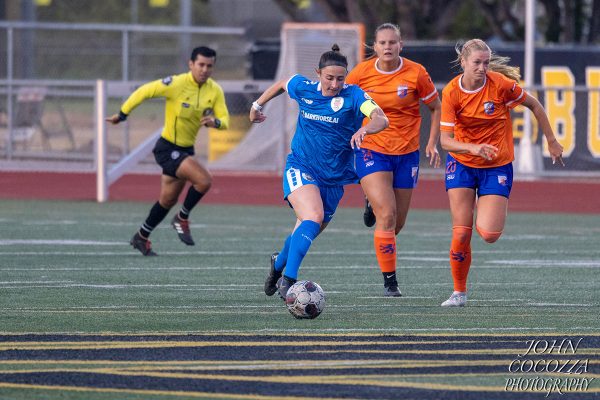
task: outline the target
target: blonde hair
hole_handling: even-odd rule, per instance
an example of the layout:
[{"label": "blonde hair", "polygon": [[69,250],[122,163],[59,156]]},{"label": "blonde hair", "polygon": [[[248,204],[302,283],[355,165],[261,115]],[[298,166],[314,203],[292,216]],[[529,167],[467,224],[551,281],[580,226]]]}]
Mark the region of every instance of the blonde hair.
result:
[{"label": "blonde hair", "polygon": [[[383,30],[392,30],[397,34],[399,39],[401,40],[401,32],[399,26],[395,24],[391,23],[383,23],[376,28],[374,32],[373,41],[375,43],[377,36],[378,33]],[[373,46],[370,45],[365,43],[365,48],[369,50],[372,54],[367,58],[370,59],[376,57],[376,53],[374,49],[374,45],[373,43]]]},{"label": "blonde hair", "polygon": [[520,81],[520,67],[508,65],[510,58],[496,55],[482,39],[472,39],[462,44],[457,43],[455,47],[457,57],[452,63],[460,69],[461,69],[461,60],[466,60],[473,51],[488,51],[490,54],[489,70],[501,73],[507,77],[516,81]]}]

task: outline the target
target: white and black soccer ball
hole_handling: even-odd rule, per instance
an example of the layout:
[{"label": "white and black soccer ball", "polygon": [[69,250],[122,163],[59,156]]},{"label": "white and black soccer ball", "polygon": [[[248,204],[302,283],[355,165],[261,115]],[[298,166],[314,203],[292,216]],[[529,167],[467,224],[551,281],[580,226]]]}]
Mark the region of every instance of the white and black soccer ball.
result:
[{"label": "white and black soccer ball", "polygon": [[325,307],[325,294],[321,287],[317,283],[306,280],[295,282],[289,289],[285,299],[285,303],[290,313],[297,319],[313,319],[320,315]]}]

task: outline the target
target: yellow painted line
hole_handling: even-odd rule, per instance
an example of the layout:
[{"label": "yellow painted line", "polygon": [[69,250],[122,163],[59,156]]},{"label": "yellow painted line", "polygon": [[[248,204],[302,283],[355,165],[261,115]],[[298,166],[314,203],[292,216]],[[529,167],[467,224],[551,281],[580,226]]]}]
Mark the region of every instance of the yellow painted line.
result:
[{"label": "yellow painted line", "polygon": [[[488,373],[482,372],[447,372],[433,373],[389,374],[384,373],[378,374],[342,375],[334,374],[329,376],[326,372],[317,376],[310,376],[311,381],[305,381],[306,375],[291,378],[288,374],[279,376],[274,375],[249,377],[245,375],[231,375],[190,373],[164,372],[143,369],[135,370],[106,367],[108,368],[80,369],[65,368],[49,369],[35,369],[4,371],[1,373],[6,375],[19,374],[71,373],[103,374],[142,377],[157,377],[214,380],[252,381],[282,383],[287,382],[287,378],[299,380],[295,383],[326,383],[330,380],[340,380],[340,376],[350,384],[357,380],[375,380],[374,378],[385,380],[393,379],[410,380],[414,378],[432,378],[439,377],[443,378],[474,377],[491,377],[495,376],[506,377],[550,377],[589,378],[600,379],[600,374],[586,373],[579,374],[551,373],[526,373],[514,374],[507,372],[492,372]],[[322,382],[317,380],[325,380]]]},{"label": "yellow painted line", "polygon": [[[229,376],[200,375],[178,374],[146,374],[141,376],[148,377],[175,378],[188,379],[192,378],[196,379],[200,379],[224,381],[241,381],[262,383],[303,384],[311,385],[320,384],[340,385],[342,384],[347,385],[351,375],[347,376],[342,375],[329,378],[315,375],[298,377],[289,376],[273,377],[265,377],[261,378],[244,376],[235,377]],[[362,386],[371,386],[393,388],[409,388],[429,390],[477,391],[494,392],[499,392],[504,391],[504,386],[488,386],[443,384],[430,382],[382,381],[371,379],[367,379],[359,381],[353,381],[351,385]],[[122,374],[124,375],[135,376],[135,374]]]},{"label": "yellow painted line", "polygon": [[[427,360],[406,360],[390,361],[379,364],[365,363],[364,364],[358,363],[343,365],[327,365],[315,363],[315,364],[298,365],[299,363],[295,361],[293,366],[289,362],[275,365],[266,365],[261,368],[240,368],[236,366],[166,366],[162,367],[158,366],[131,366],[120,368],[122,370],[136,370],[140,371],[151,370],[208,370],[212,371],[219,370],[227,370],[246,369],[255,371],[264,370],[307,370],[317,368],[329,369],[333,370],[342,369],[391,369],[402,368],[406,369],[439,368],[465,366],[471,367],[478,366],[504,366],[508,369],[509,364],[506,359],[502,360],[451,360],[447,361]],[[588,365],[600,364],[600,360],[589,360]],[[568,367],[572,366],[574,364],[569,364]]]},{"label": "yellow painted line", "polygon": [[451,344],[455,343],[464,344],[481,344],[481,341],[439,341],[435,340],[427,341],[415,341],[399,340],[381,341],[373,340],[351,341],[330,341],[324,340],[296,341],[292,340],[286,341],[264,341],[260,340],[252,341],[185,341],[171,340],[126,341],[69,341],[22,341],[0,342],[0,346],[29,345],[42,345],[55,344],[59,345],[78,344],[104,344],[108,343],[127,344],[153,343],[162,344],[174,344],[181,343],[202,346],[272,346],[281,345],[279,346],[318,345],[324,346],[331,345],[343,346],[354,345],[409,345],[432,344]]},{"label": "yellow painted line", "polygon": [[[198,379],[220,381],[237,381],[263,383],[302,384],[313,385],[318,384],[367,386],[437,390],[500,392],[504,391],[504,386],[496,386],[472,385],[425,382],[411,382],[406,380],[411,378],[411,375],[397,375],[383,376],[379,379],[373,379],[373,376],[355,375],[336,375],[332,376],[312,375],[306,375],[298,377],[285,375],[281,376],[257,377],[207,374],[173,373],[146,373],[142,374],[125,371],[120,371],[117,375],[124,376],[149,377],[180,379]],[[115,374],[114,370],[98,369],[90,372],[101,374]],[[134,391],[139,393],[158,394],[164,391]],[[588,388],[587,392],[593,393],[600,392],[600,388]],[[90,391],[103,391],[112,389],[105,389],[85,388]],[[454,374],[436,374],[439,376],[452,377]],[[390,377],[400,379],[402,381],[390,381]],[[585,377],[597,377],[597,375],[586,374]],[[75,391],[81,388],[65,387]],[[12,384],[0,383],[0,387]],[[67,369],[60,372],[72,372]],[[559,377],[565,374],[554,374]],[[180,392],[164,392],[168,394]],[[294,396],[289,399],[299,399]],[[200,393],[200,397],[207,394]],[[117,390],[124,393],[128,391]],[[49,388],[56,388],[54,385]],[[30,387],[33,385],[24,385]],[[248,398],[256,398],[251,396]]]},{"label": "yellow painted line", "polygon": [[[326,376],[316,375],[290,376],[286,375],[282,376],[258,377],[248,376],[240,376],[205,374],[162,373],[151,373],[141,374],[122,372],[119,376],[166,378],[177,379],[197,379],[233,382],[243,382],[293,384],[303,384],[310,385],[321,384],[340,385],[342,384],[347,385],[349,380],[354,380],[356,376],[352,375]],[[352,381],[351,385],[366,386],[395,387],[406,387],[426,389],[449,390],[469,390],[462,386],[424,382],[394,382],[369,378],[362,376],[357,376],[362,380],[358,381]],[[500,386],[471,386],[471,390],[499,391],[503,388]],[[95,373],[110,373],[99,370]]]},{"label": "yellow painted line", "polygon": [[[366,349],[359,349],[355,350],[349,349],[332,349],[330,350],[306,350],[307,353],[321,353],[325,354],[338,353],[351,353],[374,354],[457,354],[461,355],[482,354],[506,354],[513,355],[516,357],[523,352],[523,349],[467,349],[453,350],[449,349],[429,350],[406,350],[376,349],[372,350]],[[600,349],[595,348],[589,349],[583,349],[579,348],[575,354],[543,354],[543,356],[550,357],[555,357],[559,356],[564,357],[575,357],[579,355],[600,355]]]},{"label": "yellow painted line", "polygon": [[[503,386],[466,385],[462,384],[441,384],[433,382],[410,382],[411,378],[436,376],[448,378],[470,376],[507,376],[507,373],[481,374],[467,373],[454,374],[412,375],[380,375],[376,376],[354,375],[314,375],[292,376],[287,375],[260,377],[249,376],[179,373],[137,373],[126,371],[115,371],[108,369],[98,369],[87,372],[99,374],[106,374],[135,377],[147,377],[177,379],[199,379],[212,381],[268,383],[295,384],[317,385],[315,384],[390,387],[410,388],[435,390],[475,391],[500,392],[504,390]],[[576,378],[592,378],[597,379],[600,375],[596,374],[584,374]],[[600,392],[600,388],[588,388],[587,392],[593,393]],[[564,374],[544,374],[543,377],[555,376],[564,377]],[[80,371],[61,370],[56,372],[78,372]],[[401,381],[393,381],[389,379],[398,379]],[[0,388],[4,384],[0,383]]]},{"label": "yellow painted line", "polygon": [[[103,367],[124,370],[187,370],[233,370],[237,369],[252,370],[264,370],[291,369],[298,370],[318,368],[337,369],[354,369],[431,368],[465,366],[504,366],[508,368],[507,359],[493,360],[473,360],[469,359],[461,360],[423,360],[404,359],[400,360],[335,360],[331,361],[323,360],[295,360],[293,364],[288,361],[221,361],[117,361],[106,360],[98,361],[77,360],[73,361],[65,360],[29,360],[25,361],[15,360],[0,361],[0,365],[42,365],[47,364],[62,368],[71,365],[94,368]],[[589,365],[600,364],[600,360],[588,360]],[[20,372],[33,372],[40,371],[39,369],[27,369]],[[0,370],[1,373],[15,373],[15,370]],[[87,371],[89,368],[82,368],[77,371]],[[50,372],[57,369],[45,369]]]},{"label": "yellow painted line", "polygon": [[[100,388],[71,386],[60,386],[46,385],[24,384],[0,383],[0,388],[25,389],[48,390],[68,391],[81,392],[134,394],[147,395],[155,395],[194,398],[223,399],[268,400],[314,400],[314,397],[288,396],[276,395],[278,396],[218,393],[183,391],[149,390]],[[335,398],[322,398],[325,400],[335,400]]]},{"label": "yellow painted line", "polygon": [[[239,375],[225,375],[212,373],[174,372],[163,372],[151,370],[134,370],[106,367],[108,368],[95,368],[86,370],[62,368],[58,369],[42,369],[9,371],[8,374],[38,373],[79,373],[84,372],[90,374],[102,374],[137,377],[147,377],[181,379],[195,379],[223,381],[261,382],[278,383],[313,384],[339,384],[341,380],[348,384],[368,384],[379,382],[377,385],[387,385],[390,378],[396,378],[405,380],[409,380],[417,375],[390,374],[368,375],[353,375],[349,374],[341,375],[326,375],[328,374],[294,376],[286,375],[255,376]],[[448,376],[463,375],[463,373],[456,374],[450,373],[438,373],[434,374],[419,374],[419,376],[427,377],[432,376]],[[558,376],[565,377],[564,373],[548,373],[544,374],[518,374],[534,376],[538,375],[549,376]],[[586,374],[577,374],[577,377],[593,378],[597,379],[600,375],[598,374],[584,373]],[[469,373],[467,374],[486,376],[499,373],[482,374]],[[373,378],[378,376],[385,381],[382,382]],[[503,376],[514,375],[504,371]]]},{"label": "yellow painted line", "polygon": [[[164,368],[169,368],[180,365],[183,368],[189,368],[194,366],[210,368],[227,367],[234,367],[246,368],[250,366],[284,366],[287,368],[299,367],[305,365],[310,368],[317,366],[334,366],[339,365],[340,367],[356,365],[360,366],[365,365],[370,365],[377,366],[380,364],[409,364],[414,365],[434,363],[451,363],[460,362],[462,366],[462,361],[450,360],[445,361],[437,360],[414,360],[410,359],[396,360],[379,359],[357,360],[350,359],[344,360],[294,360],[294,365],[291,365],[289,360],[266,360],[240,361],[236,360],[204,361],[200,360],[192,361],[179,361],[175,360],[165,361],[124,361],[102,360],[78,360],[53,359],[49,360],[4,360],[0,361],[0,365],[26,365],[31,364],[36,365],[45,364],[49,364],[98,365],[108,364],[122,366],[164,366]],[[464,360],[465,363],[471,364],[483,360]],[[596,361],[590,360],[590,363],[595,362],[600,363],[600,361]],[[504,362],[507,360],[498,360],[498,362]]]},{"label": "yellow painted line", "polygon": [[82,372],[80,373],[104,372],[109,371],[116,374],[123,372],[131,373],[135,372],[139,374],[166,371],[191,371],[188,373],[196,373],[192,371],[208,371],[212,372],[221,371],[236,371],[240,370],[263,371],[304,370],[311,370],[315,368],[330,370],[347,369],[389,369],[404,368],[408,369],[468,366],[502,366],[506,365],[506,360],[493,360],[480,362],[460,361],[425,362],[419,363],[415,363],[410,360],[405,360],[401,362],[387,363],[387,365],[357,364],[359,365],[325,365],[315,364],[299,365],[295,361],[293,365],[288,362],[275,365],[258,365],[259,368],[249,368],[246,366],[180,366],[156,366],[152,365],[142,366],[100,365],[90,365],[86,368],[69,367],[66,365],[56,365],[55,368],[32,368],[22,369],[0,370],[0,373],[7,374],[24,374],[43,373],[66,372]]},{"label": "yellow painted line", "polygon": [[[417,346],[421,343],[402,341],[345,341],[341,342],[319,341],[195,341],[74,341],[48,342],[43,341],[30,342],[0,342],[0,351],[16,350],[81,349],[110,349],[165,348],[190,347],[296,347],[300,346],[313,347],[333,347],[350,346],[354,347],[365,346],[369,347],[378,346]],[[497,352],[519,354],[526,350],[526,346],[516,348],[488,349],[475,349],[451,350],[457,353],[478,353]],[[600,354],[600,348],[579,348],[576,353],[586,351],[590,354]],[[413,350],[417,352],[426,354],[429,350]],[[432,352],[452,351],[440,349],[441,350],[430,350]],[[433,341],[426,344],[440,344]]]},{"label": "yellow painted line", "polygon": [[[396,336],[404,338],[409,337],[454,337],[458,336],[475,337],[497,337],[500,339],[504,337],[510,336],[534,338],[542,337],[552,337],[557,339],[568,338],[573,338],[577,336],[600,336],[600,330],[596,331],[575,332],[571,331],[558,331],[548,332],[533,330],[526,332],[476,333],[478,332],[462,331],[448,328],[447,331],[415,333],[416,332],[403,332],[393,329],[383,329],[371,332],[342,332],[320,333],[305,332],[294,330],[294,334],[298,337],[308,336],[313,337],[369,337],[386,336],[384,337]],[[158,332],[154,331],[144,332],[114,332],[110,331],[92,332],[6,332],[0,331],[0,335],[7,336],[39,335],[44,336],[122,336],[126,337],[149,336],[179,336],[186,335],[220,337],[229,336],[276,336],[289,337],[289,332],[281,331],[274,332],[259,330],[254,332],[220,331],[166,331]]]},{"label": "yellow painted line", "polygon": [[[303,380],[306,375],[294,377],[286,375],[280,377],[272,375],[268,376],[224,375],[215,373],[215,369],[205,368],[198,369],[180,367],[176,368],[136,368],[132,367],[122,368],[115,366],[106,366],[83,369],[59,367],[55,368],[41,368],[0,371],[6,375],[18,374],[71,373],[105,374],[129,376],[145,376],[220,380],[284,382],[287,378],[298,379],[297,383],[310,383]],[[495,375],[510,376],[533,376],[582,377],[599,379],[600,375],[588,372],[580,374],[568,374],[557,372],[522,373],[518,374],[507,372],[473,372],[459,373],[447,372],[412,374],[408,375],[402,374],[388,374],[384,373],[372,375],[328,375],[326,372],[319,376],[324,379],[337,379],[341,376],[345,376],[351,379],[370,379],[377,376],[384,378],[395,377],[406,379],[414,377],[452,376],[491,376]],[[501,361],[488,361],[481,363],[448,363],[443,365],[399,366],[406,369],[470,366],[482,367],[504,365]],[[378,369],[396,369],[398,366],[386,366]],[[291,367],[284,370],[300,370],[309,368],[297,368]],[[203,371],[207,370],[213,373],[208,374],[192,371]],[[178,370],[191,371],[186,373],[176,372],[169,372]],[[264,370],[273,370],[282,372],[283,368],[269,369]],[[333,371],[342,367],[324,369]],[[160,372],[164,369],[168,372]]]},{"label": "yellow painted line", "polygon": [[[401,340],[397,341],[344,341],[340,342],[322,341],[164,341],[61,341],[57,342],[49,341],[24,341],[0,342],[0,351],[16,350],[81,349],[118,349],[193,347],[295,347],[299,346],[316,347],[366,346],[370,347],[377,346],[417,346],[423,344],[441,344],[437,341],[423,342],[418,342]],[[460,354],[485,354],[489,353],[500,354],[506,353],[519,354],[526,350],[526,346],[517,348],[488,349],[432,350],[371,350],[375,352],[409,352],[422,354],[433,353]],[[600,348],[587,348],[583,346],[577,350],[577,354],[600,354]],[[467,344],[472,342],[450,342],[446,344],[460,343]],[[349,351],[347,350],[332,350],[336,351]]]},{"label": "yellow painted line", "polygon": [[[592,378],[596,379],[600,378],[600,374],[593,374],[589,373],[579,374],[549,373],[514,374],[503,372],[496,373],[491,373],[487,374],[483,373],[455,373],[415,374],[406,375],[404,374],[376,375],[346,375],[347,378],[351,380],[364,380],[362,379],[372,380],[373,377],[377,378],[386,379],[394,378],[395,379],[410,380],[413,378],[436,378],[436,377],[448,379],[449,378],[478,377],[484,378],[495,377],[502,377],[504,378],[517,377],[536,378],[534,377],[547,378],[554,377],[578,379],[585,378]],[[333,379],[342,375],[332,375]]]}]

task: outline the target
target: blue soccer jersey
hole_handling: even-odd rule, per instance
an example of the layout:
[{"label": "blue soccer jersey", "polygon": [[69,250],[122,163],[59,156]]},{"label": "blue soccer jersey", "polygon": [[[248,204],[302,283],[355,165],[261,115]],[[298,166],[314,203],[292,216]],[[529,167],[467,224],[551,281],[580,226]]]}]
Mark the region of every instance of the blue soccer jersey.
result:
[{"label": "blue soccer jersey", "polygon": [[310,171],[320,184],[327,186],[337,186],[358,182],[353,165],[353,153],[350,143],[351,136],[361,127],[364,116],[360,109],[362,104],[366,101],[372,101],[368,95],[356,85],[345,85],[339,94],[333,97],[327,97],[322,95],[319,82],[312,81],[301,75],[295,75],[285,84],[289,96],[299,104],[299,112],[296,130],[291,143],[291,149],[294,159]]}]

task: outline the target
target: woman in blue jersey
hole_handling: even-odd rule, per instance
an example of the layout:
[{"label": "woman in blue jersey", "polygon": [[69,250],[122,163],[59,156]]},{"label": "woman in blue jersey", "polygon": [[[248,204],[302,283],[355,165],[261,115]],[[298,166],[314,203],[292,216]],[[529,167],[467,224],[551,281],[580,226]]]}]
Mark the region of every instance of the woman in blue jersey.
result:
[{"label": "woman in blue jersey", "polygon": [[[298,269],[312,242],[331,220],[344,192],[343,185],[358,182],[353,167],[353,147],[360,147],[365,135],[378,133],[389,125],[387,117],[372,99],[358,86],[345,84],[348,63],[346,57],[341,54],[337,45],[333,45],[332,50],[322,54],[316,71],[319,78],[316,82],[300,75],[294,75],[288,80],[281,80],[272,85],[253,103],[249,117],[252,122],[259,123],[267,119],[261,110],[267,102],[285,92],[299,104],[299,112],[296,130],[291,143],[291,152],[288,156],[283,179],[284,197],[294,209],[297,218],[294,230],[286,239],[282,251],[272,254],[270,272],[265,282],[264,290],[269,297],[279,289],[280,296],[284,298],[289,288],[297,279]],[[370,123],[360,127],[365,116],[370,117]]]}]

